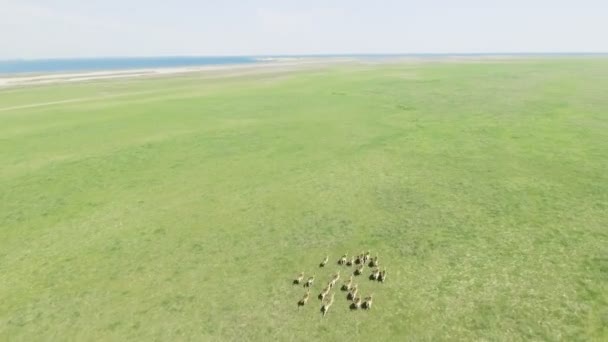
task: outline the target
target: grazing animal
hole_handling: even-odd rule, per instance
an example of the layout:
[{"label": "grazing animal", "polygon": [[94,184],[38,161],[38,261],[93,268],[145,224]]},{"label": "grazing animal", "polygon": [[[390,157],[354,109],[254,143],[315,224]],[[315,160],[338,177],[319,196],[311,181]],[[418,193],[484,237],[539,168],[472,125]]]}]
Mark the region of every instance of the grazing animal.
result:
[{"label": "grazing animal", "polygon": [[353,280],[353,276],[352,274],[349,278],[348,283],[347,281],[344,285],[343,283],[342,290],[345,291],[349,291],[352,286]]},{"label": "grazing animal", "polygon": [[355,264],[357,265],[363,263],[362,255],[363,257],[362,253],[361,255],[357,255],[357,257],[355,259]]},{"label": "grazing animal", "polygon": [[361,264],[355,269],[354,274],[356,276],[360,275],[362,272],[364,267],[363,264]]},{"label": "grazing animal", "polygon": [[360,297],[357,297],[353,299],[353,302],[350,307],[354,310],[359,309],[361,307],[362,301]]},{"label": "grazing animal", "polygon": [[333,275],[332,276],[332,277],[329,283],[330,283],[332,287],[333,287],[338,280],[339,280],[340,276],[340,271],[339,271]]},{"label": "grazing animal", "polygon": [[302,272],[294,279],[293,284],[300,284],[303,280],[304,276],[304,272]]},{"label": "grazing animal", "polygon": [[350,291],[347,296],[347,299],[352,300],[357,297],[358,290],[358,286],[356,284],[352,286]]},{"label": "grazing animal", "polygon": [[378,280],[380,276],[380,271],[377,267],[375,268],[374,268],[370,276],[370,280]]},{"label": "grazing animal", "polygon": [[344,265],[346,263],[347,259],[347,253],[346,253],[338,260],[338,264],[340,265]]},{"label": "grazing animal", "polygon": [[309,277],[307,281],[304,285],[304,287],[311,287],[313,284],[315,279],[315,275],[313,273],[313,276]]},{"label": "grazing animal", "polygon": [[373,294],[369,295],[371,296],[366,297],[362,305],[363,308],[366,309],[371,309],[373,302]]},{"label": "grazing animal", "polygon": [[319,267],[324,267],[327,263],[329,260],[329,256],[326,256],[324,260],[319,264]]},{"label": "grazing animal", "polygon": [[306,305],[309,299],[310,295],[310,289],[308,289],[302,298],[298,303],[298,307],[300,307]]},{"label": "grazing animal", "polygon": [[372,258],[370,262],[369,261],[369,266],[372,267],[377,267],[379,265],[378,256],[374,256],[376,257]]},{"label": "grazing animal", "polygon": [[334,297],[335,293],[332,293],[328,300],[322,304],[321,310],[323,314],[323,316],[325,316],[331,306],[333,305],[334,301]]},{"label": "grazing animal", "polygon": [[363,263],[367,263],[369,261],[370,257],[370,253],[368,250],[363,256]]},{"label": "grazing animal", "polygon": [[333,288],[333,287],[339,279],[340,277],[340,272],[339,270],[336,274],[335,273],[329,283],[329,286]]},{"label": "grazing animal", "polygon": [[331,285],[330,287],[329,285],[325,287],[319,295],[318,297],[320,300],[324,300],[327,295],[330,291],[331,289]]},{"label": "grazing animal", "polygon": [[379,281],[383,283],[386,279],[386,268],[381,272],[380,273],[378,279]]},{"label": "grazing animal", "polygon": [[351,258],[347,260],[346,265],[346,266],[350,266],[354,265],[355,261],[355,257],[353,255]]}]

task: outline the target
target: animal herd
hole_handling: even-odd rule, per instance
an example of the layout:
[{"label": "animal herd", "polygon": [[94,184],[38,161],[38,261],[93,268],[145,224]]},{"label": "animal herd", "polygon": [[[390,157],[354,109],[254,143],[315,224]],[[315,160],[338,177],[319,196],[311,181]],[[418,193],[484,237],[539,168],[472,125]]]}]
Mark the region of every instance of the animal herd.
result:
[{"label": "animal herd", "polygon": [[[347,293],[346,297],[350,302],[349,309],[354,310],[363,309],[367,310],[371,309],[373,302],[373,293],[363,298],[359,292],[359,286],[354,282],[356,277],[363,274],[366,265],[371,269],[370,280],[377,281],[383,283],[386,281],[386,268],[380,270],[378,256],[372,257],[369,251],[349,258],[347,253],[337,260],[337,264],[341,266],[354,267],[352,273],[339,289]],[[317,297],[321,302],[321,312],[324,317],[334,303],[335,295],[332,291],[341,277],[341,269],[332,275],[328,283],[323,288]],[[298,308],[308,304],[311,294],[311,289],[315,282],[316,273],[310,276],[305,280],[305,274],[301,271],[293,281],[293,285],[302,285],[306,288],[306,292],[298,302]],[[329,261],[329,256],[326,256],[319,265],[320,268],[326,267]]]}]

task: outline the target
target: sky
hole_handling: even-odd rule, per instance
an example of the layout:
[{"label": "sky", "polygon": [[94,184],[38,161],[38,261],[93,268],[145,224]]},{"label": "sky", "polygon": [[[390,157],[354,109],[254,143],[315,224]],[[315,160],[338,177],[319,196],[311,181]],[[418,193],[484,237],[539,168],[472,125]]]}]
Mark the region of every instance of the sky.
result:
[{"label": "sky", "polygon": [[165,1],[143,0],[0,0],[0,59],[129,56],[289,55],[365,53],[376,54],[397,53],[589,52],[608,52],[608,0],[315,0],[177,0]]}]

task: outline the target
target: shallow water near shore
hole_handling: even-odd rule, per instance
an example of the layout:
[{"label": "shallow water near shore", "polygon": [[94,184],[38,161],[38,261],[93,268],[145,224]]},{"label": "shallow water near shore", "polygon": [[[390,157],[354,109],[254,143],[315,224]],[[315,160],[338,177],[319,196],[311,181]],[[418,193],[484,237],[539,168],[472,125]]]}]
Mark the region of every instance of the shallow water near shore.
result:
[{"label": "shallow water near shore", "polygon": [[468,58],[475,57],[479,58],[488,57],[542,57],[603,56],[607,54],[589,53],[445,53],[414,53],[410,54],[331,54],[298,56],[294,55],[259,56],[190,56],[160,57],[107,57],[85,58],[33,59],[0,60],[0,75],[39,74],[67,72],[108,71],[188,67],[223,65],[238,65],[272,61],[281,61],[305,58],[352,58],[360,60],[374,61],[390,59],[412,58],[419,59],[441,59],[459,57]]},{"label": "shallow water near shore", "polygon": [[246,57],[235,56],[231,57],[165,57],[125,58],[93,58],[71,59],[52,59],[0,61],[0,74],[49,73],[60,72],[114,70],[145,69],[152,68],[168,68],[211,65],[244,64],[256,63],[259,59],[252,57]]}]

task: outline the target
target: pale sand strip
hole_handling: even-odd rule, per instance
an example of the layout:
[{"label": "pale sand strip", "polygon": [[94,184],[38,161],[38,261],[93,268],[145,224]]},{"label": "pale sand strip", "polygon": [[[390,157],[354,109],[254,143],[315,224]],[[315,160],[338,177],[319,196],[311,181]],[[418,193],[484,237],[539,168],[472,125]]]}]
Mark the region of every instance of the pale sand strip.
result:
[{"label": "pale sand strip", "polygon": [[19,86],[38,85],[68,83],[96,80],[143,77],[160,76],[199,72],[230,71],[234,76],[234,73],[248,73],[252,71],[267,69],[269,71],[275,69],[294,68],[310,65],[324,65],[337,63],[350,62],[355,60],[347,58],[323,59],[295,59],[273,60],[266,60],[253,64],[231,65],[220,65],[193,67],[146,69],[110,71],[85,72],[18,76],[10,76],[0,77],[0,89]]},{"label": "pale sand strip", "polygon": [[331,65],[339,63],[357,63],[365,65],[371,65],[391,63],[414,63],[445,62],[449,63],[458,62],[499,62],[529,59],[533,57],[498,55],[496,56],[443,56],[422,58],[418,57],[390,57],[374,59],[363,59],[356,57],[325,57],[321,58],[309,57],[277,58],[260,59],[258,63],[229,65],[214,65],[195,67],[163,68],[149,69],[84,72],[15,76],[0,76],[0,91],[12,87],[81,82],[86,81],[110,79],[147,77],[159,77],[171,75],[201,72],[213,74],[222,77],[230,77],[261,72],[272,72],[277,70],[286,71],[309,67],[318,67]]},{"label": "pale sand strip", "polygon": [[[146,77],[158,77],[190,73],[199,73],[207,78],[215,78],[234,77],[268,73],[281,73],[312,68],[320,68],[334,64],[353,62],[353,59],[330,59],[332,60],[322,59],[276,61],[254,64],[193,67],[183,68],[151,69],[120,71],[86,72],[80,73],[53,74],[0,78],[0,90],[17,87],[66,83],[123,78]],[[152,91],[132,92],[119,94],[61,100],[6,107],[0,107],[0,112],[65,104],[99,100],[104,99],[162,92],[158,90],[150,90]]]}]

